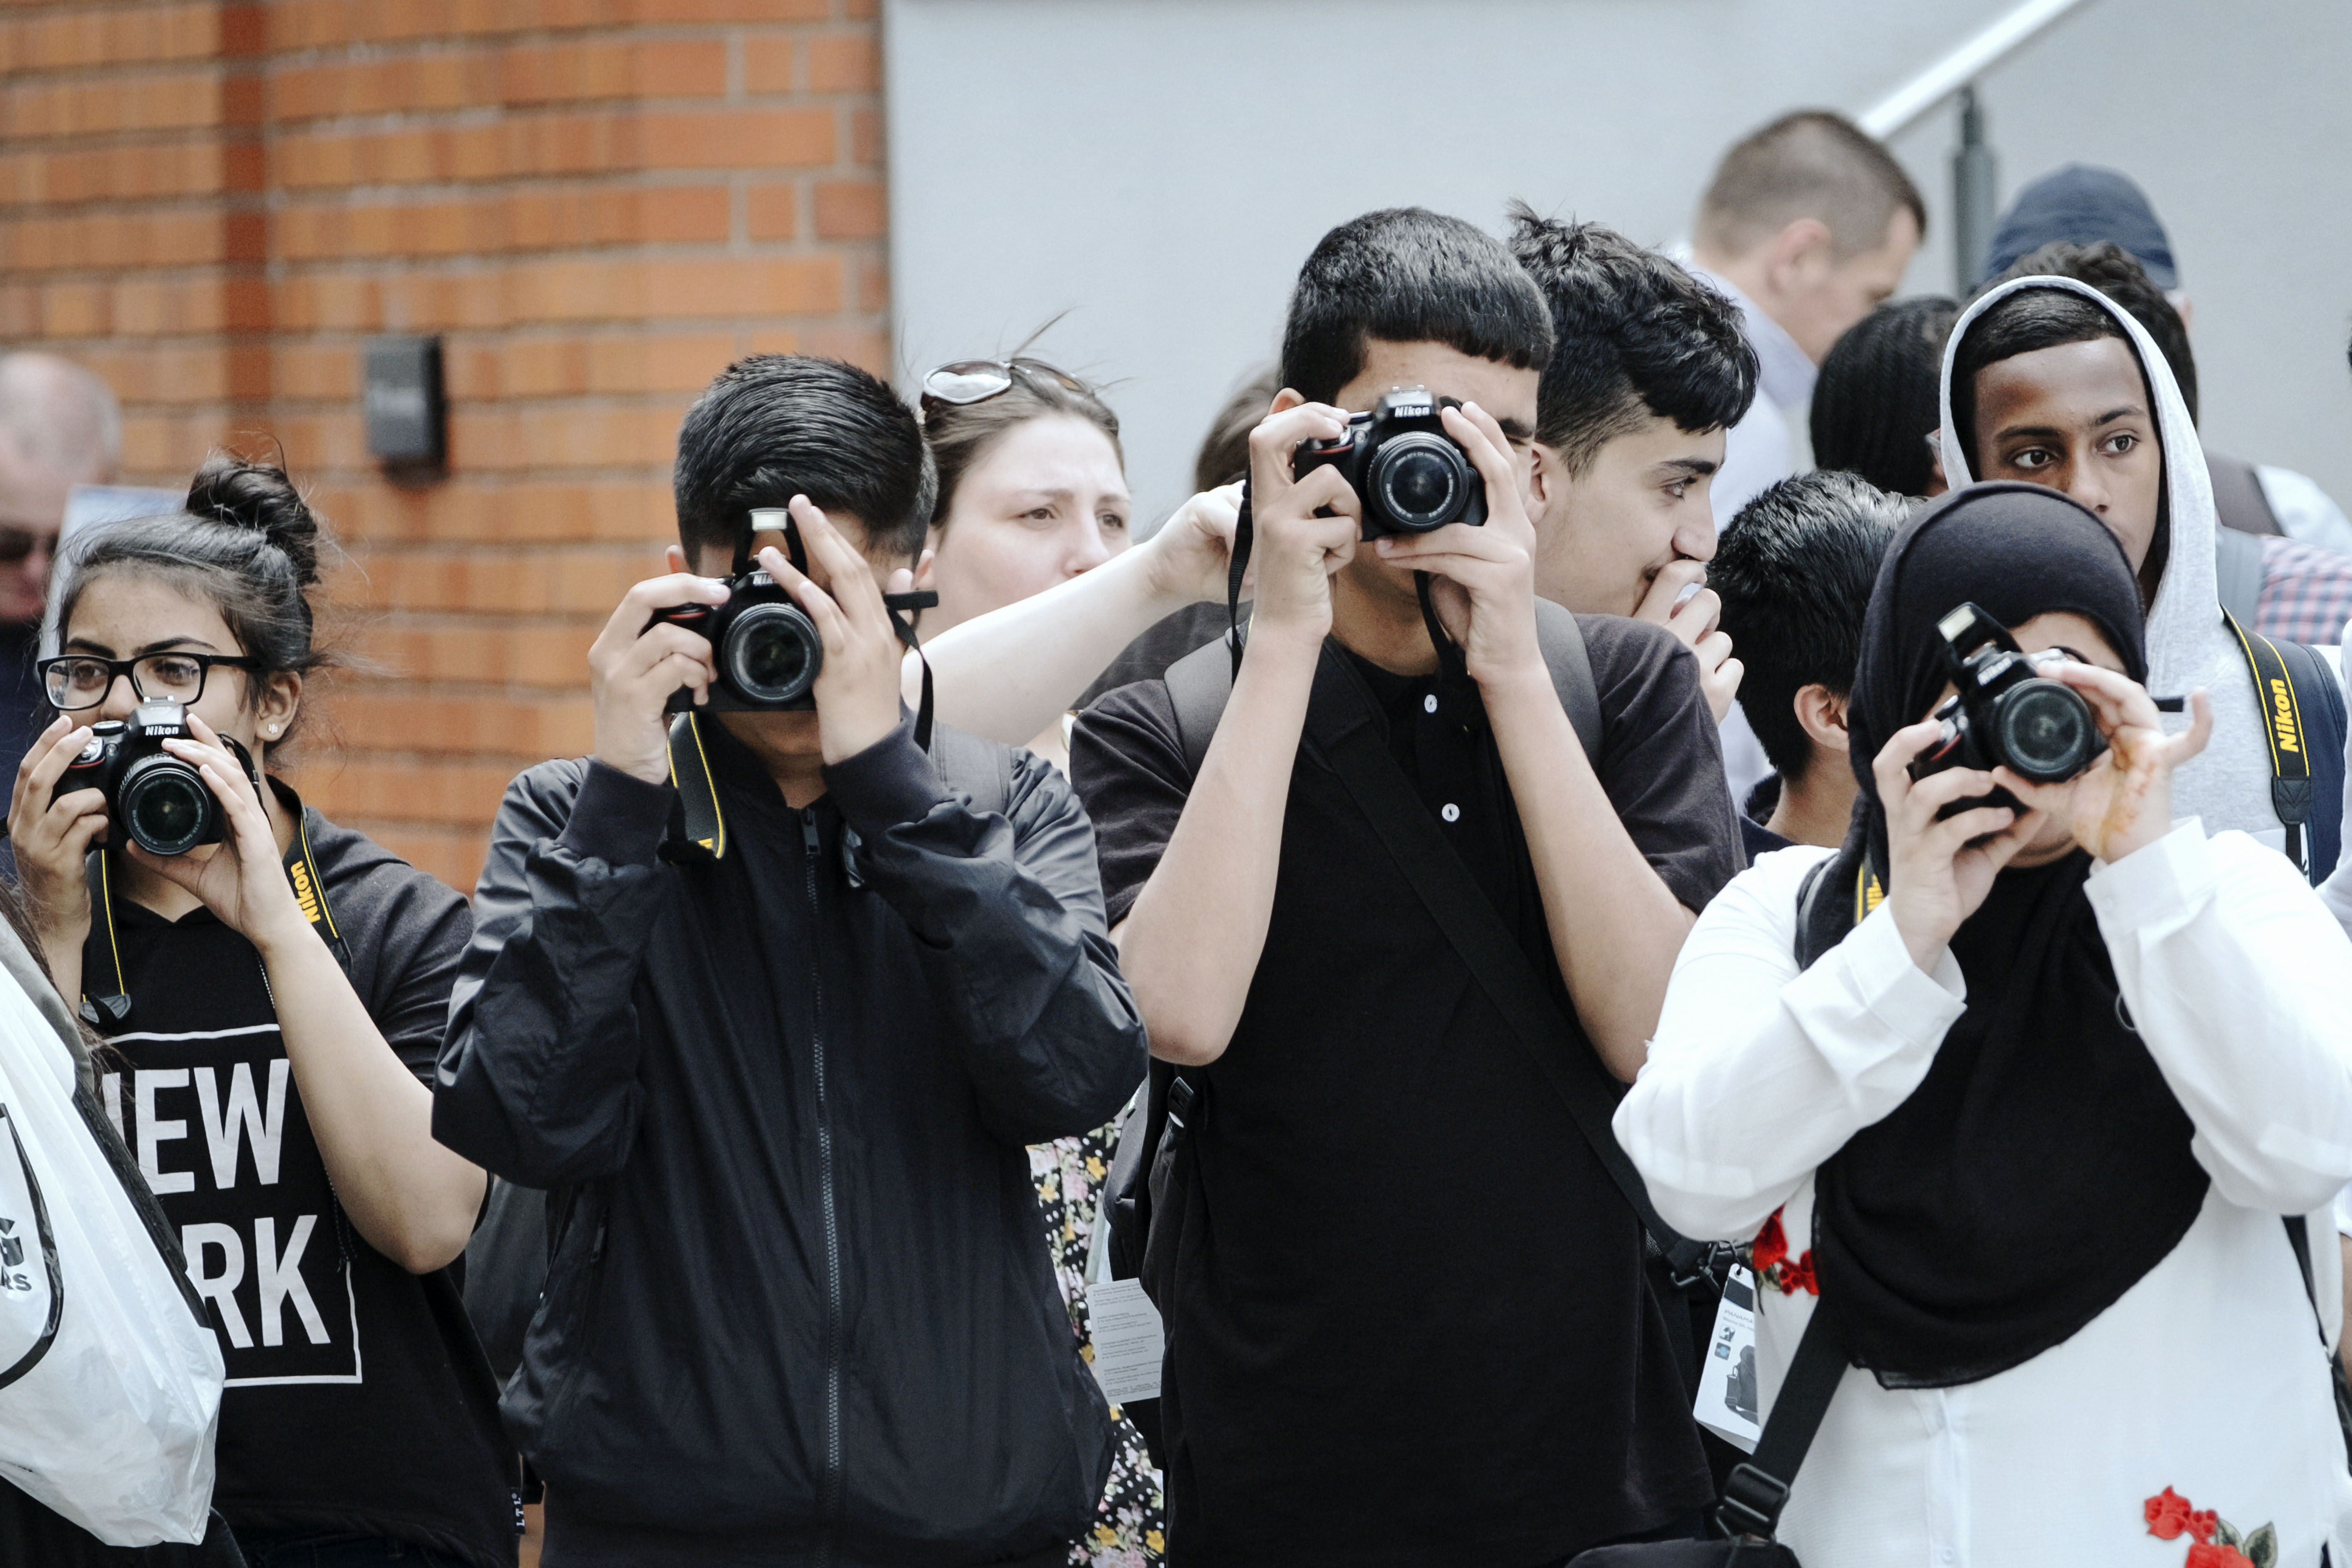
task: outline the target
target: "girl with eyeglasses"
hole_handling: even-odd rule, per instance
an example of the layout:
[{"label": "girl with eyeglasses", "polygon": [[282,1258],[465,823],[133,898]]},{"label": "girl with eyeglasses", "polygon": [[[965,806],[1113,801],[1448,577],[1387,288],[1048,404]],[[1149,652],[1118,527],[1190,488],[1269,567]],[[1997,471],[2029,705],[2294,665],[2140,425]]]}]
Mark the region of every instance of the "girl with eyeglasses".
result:
[{"label": "girl with eyeglasses", "polygon": [[[197,474],[183,514],[110,525],[72,541],[58,581],[59,652],[41,665],[46,693],[60,713],[20,764],[7,821],[23,890],[50,970],[117,1057],[99,1095],[165,1208],[220,1337],[229,1378],[218,1431],[215,1502],[256,1568],[387,1562],[499,1568],[516,1562],[515,1458],[499,1427],[496,1389],[451,1277],[484,1198],[485,1173],[431,1139],[429,1084],[455,970],[472,927],[465,898],[310,807],[274,772],[302,714],[305,677],[326,662],[312,640],[320,528],[281,470],[222,458]],[[57,789],[100,723],[172,715],[184,704],[186,737],[163,740],[161,753],[195,769],[219,826],[218,839],[168,856],[141,847],[97,789]]]}]

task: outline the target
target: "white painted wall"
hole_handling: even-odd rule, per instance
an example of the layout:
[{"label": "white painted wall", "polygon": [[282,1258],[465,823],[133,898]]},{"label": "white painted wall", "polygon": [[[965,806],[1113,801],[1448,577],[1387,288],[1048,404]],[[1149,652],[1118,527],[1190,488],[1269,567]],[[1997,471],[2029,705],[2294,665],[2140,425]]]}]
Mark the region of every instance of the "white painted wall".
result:
[{"label": "white painted wall", "polygon": [[[1714,160],[1733,139],[1786,109],[1820,104],[1858,112],[2012,3],[2009,0],[885,0],[893,285],[901,382],[946,359],[1002,352],[1064,310],[1036,351],[1111,385],[1142,516],[1154,518],[1181,500],[1204,423],[1244,371],[1273,356],[1289,283],[1315,239],[1337,221],[1377,206],[1421,203],[1499,229],[1507,198],[1602,221],[1652,244],[1679,237]],[[2219,449],[2308,472],[2352,507],[2352,10],[2347,0],[2274,0],[2222,8],[2204,0],[2089,0],[1979,83],[2005,200],[2019,185],[2071,159],[2123,167],[2146,187],[2169,230],[2194,319],[2207,434]],[[1958,132],[1947,109],[1898,137],[1894,147],[1931,202],[1931,228],[1906,291],[1951,287],[1948,154]]]}]

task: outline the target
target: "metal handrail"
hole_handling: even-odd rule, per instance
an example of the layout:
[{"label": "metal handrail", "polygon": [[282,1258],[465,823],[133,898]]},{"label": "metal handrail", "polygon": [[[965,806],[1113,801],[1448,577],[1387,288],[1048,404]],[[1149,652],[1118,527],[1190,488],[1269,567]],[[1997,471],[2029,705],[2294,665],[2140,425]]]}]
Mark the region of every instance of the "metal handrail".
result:
[{"label": "metal handrail", "polygon": [[1856,123],[1871,136],[1884,141],[1900,132],[1987,69],[2080,5],[2083,0],[2025,0],[1859,116]]}]

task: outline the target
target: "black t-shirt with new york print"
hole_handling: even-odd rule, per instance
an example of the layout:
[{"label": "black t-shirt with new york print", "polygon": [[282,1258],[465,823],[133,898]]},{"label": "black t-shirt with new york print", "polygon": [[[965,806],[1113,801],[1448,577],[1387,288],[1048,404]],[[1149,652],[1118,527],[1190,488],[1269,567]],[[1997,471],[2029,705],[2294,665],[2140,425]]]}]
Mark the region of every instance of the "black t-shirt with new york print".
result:
[{"label": "black t-shirt with new york print", "polygon": [[[466,1317],[452,1270],[414,1276],[362,1239],[337,1203],[291,1071],[257,949],[202,908],[173,922],[117,896],[112,919],[131,1012],[109,1037],[129,1069],[103,1075],[100,1095],[174,1226],[223,1346],[227,1379],[218,1434],[215,1505],[236,1529],[322,1528],[427,1544],[486,1565],[516,1562],[515,1458],[498,1422],[496,1385]],[[467,901],[363,837],[304,810],[311,851],[350,956],[350,979],[386,1042],[429,1088],[457,963],[472,931]],[[101,915],[84,949],[85,988],[111,990],[114,962]]]}]

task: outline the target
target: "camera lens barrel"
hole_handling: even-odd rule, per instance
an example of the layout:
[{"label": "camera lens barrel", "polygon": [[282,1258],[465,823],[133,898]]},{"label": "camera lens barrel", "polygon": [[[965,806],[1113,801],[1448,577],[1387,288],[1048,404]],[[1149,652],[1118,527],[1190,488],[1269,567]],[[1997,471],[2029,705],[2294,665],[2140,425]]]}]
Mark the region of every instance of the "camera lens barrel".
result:
[{"label": "camera lens barrel", "polygon": [[158,856],[178,855],[202,843],[218,841],[217,805],[198,772],[187,763],[165,753],[135,759],[123,772],[117,794],[120,817],[134,842]]},{"label": "camera lens barrel", "polygon": [[1459,448],[1444,437],[1417,431],[1392,436],[1376,448],[1370,465],[1369,485],[1388,521],[1399,531],[1429,532],[1460,519],[1477,479]]},{"label": "camera lens barrel", "polygon": [[819,632],[808,616],[795,606],[775,602],[749,604],[733,617],[721,639],[719,656],[722,674],[746,701],[780,706],[808,695],[823,665],[823,645]]},{"label": "camera lens barrel", "polygon": [[1995,754],[2016,773],[2037,783],[2059,782],[2073,777],[2088,765],[2101,747],[2097,724],[2086,701],[2070,686],[2043,677],[2021,682],[1995,700],[1991,737]]}]

